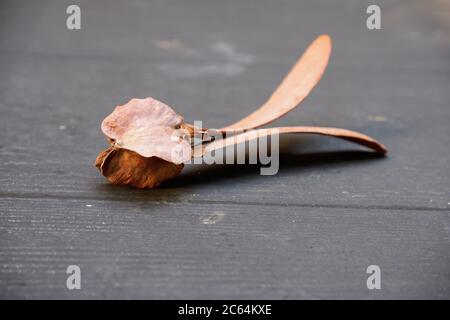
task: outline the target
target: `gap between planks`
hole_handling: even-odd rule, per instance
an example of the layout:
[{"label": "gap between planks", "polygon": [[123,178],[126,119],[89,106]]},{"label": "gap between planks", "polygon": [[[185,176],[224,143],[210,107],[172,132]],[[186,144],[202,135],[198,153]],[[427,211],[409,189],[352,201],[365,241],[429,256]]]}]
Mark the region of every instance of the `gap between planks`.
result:
[{"label": "gap between planks", "polygon": [[[439,212],[450,212],[450,208],[413,206],[411,207],[390,205],[392,206],[374,205],[349,205],[327,204],[316,204],[306,203],[302,204],[296,203],[285,203],[263,202],[241,202],[237,201],[205,200],[198,199],[194,200],[178,200],[168,201],[165,199],[160,201],[156,200],[148,200],[150,202],[169,204],[178,204],[182,203],[195,204],[230,205],[259,206],[286,207],[313,208],[357,209],[376,210],[414,211],[424,211],[428,212],[432,211]],[[16,193],[4,193],[0,193],[0,199],[7,199],[12,200],[16,199],[29,200],[57,200],[80,201],[118,202],[126,202],[127,200],[123,198],[110,198],[106,199],[92,197],[80,196],[75,197],[59,195],[52,195],[29,193],[20,194]],[[148,199],[134,199],[128,201],[132,202],[142,202]]]}]

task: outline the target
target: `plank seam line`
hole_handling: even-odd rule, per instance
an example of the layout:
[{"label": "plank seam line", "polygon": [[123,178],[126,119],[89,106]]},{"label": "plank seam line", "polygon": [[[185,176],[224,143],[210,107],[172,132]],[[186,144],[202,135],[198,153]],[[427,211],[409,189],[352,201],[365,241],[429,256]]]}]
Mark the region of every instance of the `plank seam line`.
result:
[{"label": "plank seam line", "polygon": [[182,203],[197,204],[234,205],[255,206],[289,207],[309,208],[352,209],[381,210],[410,211],[429,211],[450,212],[450,208],[434,207],[427,207],[413,206],[409,207],[403,206],[386,206],[370,205],[366,206],[360,205],[319,204],[303,203],[304,204],[292,203],[256,202],[248,202],[203,200],[186,200],[162,201],[147,199],[133,199],[129,200],[122,198],[102,199],[90,197],[76,197],[52,195],[24,194],[4,193],[0,193],[0,199],[4,199],[43,200],[56,200],[83,201],[118,202],[153,202],[156,204],[184,204]]}]

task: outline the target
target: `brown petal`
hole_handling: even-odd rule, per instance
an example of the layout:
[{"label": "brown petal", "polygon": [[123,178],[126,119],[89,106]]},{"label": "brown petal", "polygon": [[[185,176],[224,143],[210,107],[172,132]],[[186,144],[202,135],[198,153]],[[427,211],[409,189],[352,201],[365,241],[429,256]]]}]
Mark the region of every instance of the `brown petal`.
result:
[{"label": "brown petal", "polygon": [[113,113],[104,119],[102,123],[102,131],[111,139],[115,141],[116,146],[126,149],[134,151],[145,157],[156,157],[179,164],[187,161],[191,158],[190,151],[191,150],[190,143],[177,135],[177,130],[183,123],[183,118],[175,113],[171,108],[161,102],[151,98],[145,99],[133,99],[125,105],[116,107]]},{"label": "brown petal", "polygon": [[179,130],[166,127],[154,127],[152,128],[141,128],[131,129],[122,135],[120,139],[116,140],[116,145],[122,148],[134,151],[145,157],[158,157],[164,160],[178,164],[186,162],[191,159],[191,146],[189,142],[178,135]]},{"label": "brown petal", "polygon": [[374,139],[370,137],[360,133],[344,129],[320,127],[277,127],[279,128],[274,128],[253,130],[220,140],[217,140],[206,145],[202,152],[196,152],[194,156],[199,157],[214,150],[224,148],[224,147],[249,141],[257,138],[275,134],[292,133],[316,134],[335,137],[354,142],[358,144],[363,145],[379,153],[384,154],[388,153],[386,147]]},{"label": "brown petal", "polygon": [[101,151],[97,156],[94,165],[102,172],[102,167],[105,160],[109,154],[110,153],[114,150],[114,147],[112,146],[108,147],[110,148]]},{"label": "brown petal", "polygon": [[180,173],[183,168],[184,164],[175,164],[156,157],[152,157],[148,158],[141,156],[137,153],[126,149],[110,147],[99,154],[96,160],[96,165],[104,176],[113,184],[127,185],[139,188],[153,188],[165,181],[175,177]]},{"label": "brown petal", "polygon": [[259,127],[274,121],[293,109],[307,96],[320,80],[328,63],[332,45],[331,38],[327,35],[322,35],[315,39],[310,45],[299,60],[294,66],[268,100],[258,109],[246,117],[235,123],[223,128],[223,130],[236,129],[245,130]]},{"label": "brown petal", "polygon": [[129,130],[135,130],[139,128],[146,129],[159,126],[164,127],[178,128],[184,121],[182,117],[179,115],[171,108],[165,104],[155,99],[149,97],[145,99],[132,99],[126,104],[121,106],[117,106],[113,112],[103,120],[101,127],[104,134],[110,138],[116,140],[120,140],[123,134],[124,134]]}]

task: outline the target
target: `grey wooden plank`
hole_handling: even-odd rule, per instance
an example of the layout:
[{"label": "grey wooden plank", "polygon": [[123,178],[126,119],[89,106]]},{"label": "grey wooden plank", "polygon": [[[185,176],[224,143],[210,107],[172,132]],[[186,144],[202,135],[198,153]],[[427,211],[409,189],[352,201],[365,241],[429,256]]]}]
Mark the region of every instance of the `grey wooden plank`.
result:
[{"label": "grey wooden plank", "polygon": [[[183,175],[164,189],[141,192],[108,187],[92,165],[97,152],[106,146],[105,140],[99,129],[100,122],[115,104],[122,103],[131,97],[162,94],[163,101],[172,101],[175,108],[192,120],[199,116],[205,123],[222,124],[237,118],[235,110],[226,110],[228,105],[238,105],[250,95],[254,96],[254,105],[268,92],[254,80],[260,79],[271,70],[280,74],[277,64],[258,67],[247,76],[225,82],[234,95],[221,96],[223,82],[219,81],[206,85],[207,79],[184,85],[184,80],[170,81],[147,76],[156,72],[151,66],[141,69],[141,64],[60,60],[39,57],[35,58],[10,57],[2,61],[11,76],[3,78],[0,88],[2,119],[2,137],[0,190],[6,195],[28,196],[38,193],[50,196],[111,198],[120,197],[147,198],[157,200],[161,197],[168,199],[267,202],[286,205],[293,204],[353,206],[386,206],[448,209],[450,200],[447,191],[450,187],[448,171],[450,152],[445,146],[448,140],[450,115],[448,103],[448,73],[411,71],[401,73],[380,71],[368,74],[364,71],[330,69],[324,82],[304,105],[287,116],[284,124],[308,124],[336,126],[362,131],[375,136],[388,146],[390,153],[386,159],[375,159],[370,153],[348,152],[362,149],[348,143],[322,137],[312,138],[289,137],[282,140],[281,166],[279,174],[272,177],[259,176],[258,168],[219,166],[187,169]],[[138,88],[119,86],[123,79],[134,79]],[[208,104],[218,95],[216,105]],[[221,113],[226,113],[229,120],[223,120]],[[279,80],[272,78],[272,87]],[[46,70],[52,70],[51,76]]]},{"label": "grey wooden plank", "polygon": [[[332,1],[321,1],[308,4],[286,1],[275,10],[269,2],[193,2],[187,6],[180,2],[165,3],[133,1],[127,6],[120,3],[82,2],[83,30],[71,32],[63,28],[65,3],[49,1],[43,5],[28,1],[6,2],[1,39],[0,109],[2,113],[1,190],[3,196],[32,197],[89,197],[106,199],[125,198],[184,201],[241,201],[291,205],[402,207],[448,210],[449,206],[448,190],[450,186],[448,171],[449,150],[445,147],[449,137],[448,44],[440,40],[449,32],[448,25],[437,13],[446,11],[445,3],[432,2],[425,13],[419,2],[399,1],[380,2],[383,12],[383,31],[369,31],[364,27],[365,3],[350,1],[339,4]],[[349,144],[325,138],[284,138],[281,173],[274,177],[259,177],[256,168],[193,168],[162,190],[143,192],[108,187],[91,165],[97,151],[105,145],[98,128],[101,120],[113,107],[132,97],[155,96],[172,105],[190,121],[199,119],[209,126],[219,126],[235,120],[252,110],[265,99],[310,40],[319,32],[330,32],[335,40],[335,48],[330,67],[323,81],[304,105],[279,123],[288,125],[307,124],[336,126],[363,131],[381,140],[392,150],[387,159],[373,159],[370,154],[354,153],[315,154],[324,151],[360,150]],[[212,64],[219,67],[217,73],[175,74],[163,66],[204,67]],[[231,61],[219,44],[235,51],[235,56]],[[228,74],[225,66],[230,62],[242,68]],[[161,40],[175,41],[175,48],[161,46]],[[238,63],[236,56],[249,58],[249,63]],[[404,11],[417,18],[412,25]]]},{"label": "grey wooden plank", "polygon": [[[370,31],[365,28],[365,9],[369,3],[358,1],[214,1],[129,1],[125,2],[82,1],[82,31],[69,31],[64,28],[66,1],[2,1],[0,13],[0,230],[0,297],[7,298],[353,298],[449,298],[449,158],[449,44],[448,3],[444,1],[378,1],[382,11],[382,31]],[[159,189],[143,191],[111,186],[91,166],[97,151],[105,145],[98,123],[113,107],[132,97],[154,96],[172,105],[190,121],[199,119],[209,126],[220,126],[247,114],[265,99],[311,39],[322,32],[332,34],[335,44],[330,66],[323,81],[301,108],[278,123],[290,125],[307,124],[336,126],[362,131],[380,139],[392,151],[386,159],[379,159],[347,143],[325,138],[283,138],[281,172],[273,177],[258,176],[258,167],[238,166],[188,167],[180,177]],[[77,292],[65,290],[65,266],[78,263],[83,269],[83,290]],[[383,288],[379,293],[365,289],[365,268],[371,263],[382,267]]]},{"label": "grey wooden plank", "polygon": [[[285,298],[356,298],[371,299],[394,298],[449,298],[450,283],[448,250],[450,221],[447,213],[437,211],[344,209],[330,208],[295,208],[226,204],[216,208],[209,205],[182,203],[178,204],[129,201],[66,200],[63,208],[60,200],[12,199],[0,200],[0,237],[2,245],[0,251],[0,294],[2,298],[248,298],[256,299]],[[70,291],[65,288],[66,269],[69,264],[80,265],[82,278],[82,289]],[[380,265],[383,286],[379,291],[366,289],[366,267],[372,264]]]},{"label": "grey wooden plank", "polygon": [[[184,44],[183,48],[199,50],[206,44],[218,41],[232,41],[238,48],[242,48],[270,60],[282,61],[298,56],[298,44],[320,33],[330,33],[338,40],[335,46],[349,54],[339,58],[347,64],[360,67],[374,66],[392,68],[388,61],[395,57],[397,66],[431,67],[423,59],[432,58],[431,66],[447,67],[446,56],[439,57],[428,47],[417,44],[443,45],[449,26],[445,15],[448,11],[448,3],[444,1],[381,0],[376,2],[382,9],[382,30],[374,32],[366,28],[366,9],[370,2],[349,0],[334,1],[330,0],[318,0],[310,3],[288,0],[283,0],[275,5],[270,0],[258,1],[190,1],[189,5],[182,1],[157,1],[131,0],[126,3],[118,1],[77,1],[82,10],[82,30],[73,32],[66,30],[66,7],[70,2],[53,0],[37,3],[31,0],[3,0],[1,39],[2,51],[56,54],[68,54],[78,56],[97,56],[100,60],[112,56],[127,60],[140,59],[157,56],[162,57],[168,53],[154,49],[155,40],[177,40]],[[206,56],[211,60],[214,56],[212,52],[208,55],[201,50],[194,56],[190,50],[181,53],[176,50],[170,54],[199,61]],[[364,55],[371,55],[371,59],[365,59]],[[406,56],[405,49],[411,49]]]}]

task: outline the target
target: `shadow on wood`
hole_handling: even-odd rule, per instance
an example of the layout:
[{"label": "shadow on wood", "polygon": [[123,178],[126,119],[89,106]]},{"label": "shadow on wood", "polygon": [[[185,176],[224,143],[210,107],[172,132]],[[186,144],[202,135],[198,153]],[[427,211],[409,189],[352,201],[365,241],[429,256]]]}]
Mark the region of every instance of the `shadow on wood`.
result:
[{"label": "shadow on wood", "polygon": [[[186,171],[181,173],[181,175],[161,186],[161,188],[167,188],[186,187],[198,184],[218,184],[223,182],[220,180],[241,179],[245,179],[251,176],[255,176],[260,175],[260,169],[261,165],[257,164],[218,164],[214,165],[197,165],[187,166]],[[333,164],[338,165],[352,161],[363,161],[374,160],[384,158],[382,155],[369,151],[336,151],[332,152],[319,152],[303,154],[298,154],[280,153],[280,170],[293,169],[297,170],[303,168]]]}]

